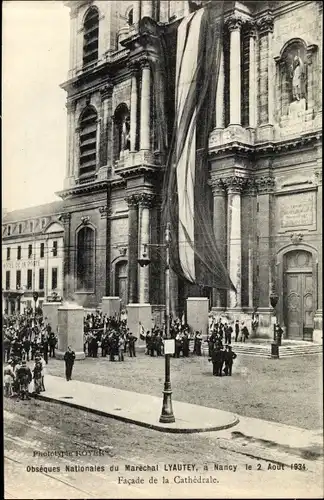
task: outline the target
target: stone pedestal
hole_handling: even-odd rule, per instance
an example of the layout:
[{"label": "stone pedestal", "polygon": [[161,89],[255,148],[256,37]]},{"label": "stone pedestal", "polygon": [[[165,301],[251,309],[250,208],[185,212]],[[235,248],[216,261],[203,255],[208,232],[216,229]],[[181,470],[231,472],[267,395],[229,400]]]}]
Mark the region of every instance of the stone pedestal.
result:
[{"label": "stone pedestal", "polygon": [[56,352],[56,356],[59,360],[63,358],[68,346],[70,345],[76,356],[76,360],[81,360],[85,358],[84,349],[84,308],[75,304],[63,305],[58,308],[58,348]]},{"label": "stone pedestal", "polygon": [[209,305],[208,298],[204,297],[199,298],[187,298],[187,322],[190,327],[193,331],[201,331],[203,335],[207,335],[208,331],[208,321]]},{"label": "stone pedestal", "polygon": [[145,345],[145,340],[140,339],[140,323],[144,326],[145,334],[149,329],[151,332],[152,326],[152,310],[150,304],[128,304],[127,309],[127,326],[132,333],[138,338],[136,345]]},{"label": "stone pedestal", "polygon": [[121,305],[121,301],[119,297],[103,297],[102,300],[102,313],[108,315],[108,317],[112,317],[116,316],[120,314]]},{"label": "stone pedestal", "polygon": [[323,327],[322,314],[322,310],[318,310],[315,315],[314,320],[314,321],[313,342],[319,344],[323,344]]},{"label": "stone pedestal", "polygon": [[43,317],[46,318],[54,333],[57,334],[58,330],[58,309],[62,304],[59,302],[44,302],[42,307],[43,311]]},{"label": "stone pedestal", "polygon": [[273,310],[270,308],[258,308],[257,311],[259,315],[259,325],[258,325],[256,337],[273,339],[273,325],[272,321],[273,315]]}]

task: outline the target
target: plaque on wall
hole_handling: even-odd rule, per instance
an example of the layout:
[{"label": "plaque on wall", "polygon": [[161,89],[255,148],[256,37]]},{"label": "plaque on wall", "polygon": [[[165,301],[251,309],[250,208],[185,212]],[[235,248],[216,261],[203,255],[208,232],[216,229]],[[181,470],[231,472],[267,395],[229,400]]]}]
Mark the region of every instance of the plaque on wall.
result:
[{"label": "plaque on wall", "polygon": [[277,226],[279,231],[283,232],[298,228],[299,229],[304,228],[310,230],[316,230],[316,191],[310,192],[290,194],[279,195],[276,200]]}]

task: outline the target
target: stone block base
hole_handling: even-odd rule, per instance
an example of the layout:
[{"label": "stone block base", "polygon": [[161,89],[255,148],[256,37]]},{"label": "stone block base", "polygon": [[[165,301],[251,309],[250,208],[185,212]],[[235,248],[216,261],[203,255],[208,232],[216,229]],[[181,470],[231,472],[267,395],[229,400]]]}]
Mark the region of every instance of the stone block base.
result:
[{"label": "stone block base", "polygon": [[103,297],[102,300],[102,313],[107,315],[110,317],[118,316],[120,314],[121,302],[120,298],[118,297]]},{"label": "stone block base", "polygon": [[322,310],[318,310],[315,315],[314,320],[314,321],[313,342],[319,344],[323,344],[323,325]]},{"label": "stone block base", "polygon": [[76,354],[76,360],[85,359],[84,348],[84,308],[75,304],[71,304],[58,307],[58,348],[56,352],[58,359],[62,359],[69,345]]},{"label": "stone block base", "polygon": [[152,327],[152,309],[150,304],[128,304],[127,309],[127,326],[129,329],[138,339],[136,343],[136,346],[145,345],[145,340],[140,339],[140,324],[144,327],[145,333],[149,330],[151,331]]},{"label": "stone block base", "polygon": [[54,333],[57,334],[58,330],[58,310],[59,308],[62,304],[59,302],[44,302],[42,307],[43,311],[43,317],[46,318]]},{"label": "stone block base", "polygon": [[208,298],[204,297],[199,297],[195,298],[189,297],[186,302],[187,310],[187,322],[190,327],[193,331],[201,331],[203,335],[207,335],[208,331],[208,325],[209,303]]}]

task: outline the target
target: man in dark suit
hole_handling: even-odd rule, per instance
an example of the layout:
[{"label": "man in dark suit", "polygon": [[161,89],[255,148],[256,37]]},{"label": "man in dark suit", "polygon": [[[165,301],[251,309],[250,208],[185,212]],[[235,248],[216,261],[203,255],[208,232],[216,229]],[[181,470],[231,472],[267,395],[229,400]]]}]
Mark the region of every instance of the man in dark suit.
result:
[{"label": "man in dark suit", "polygon": [[223,352],[219,346],[216,346],[213,351],[212,354],[211,360],[213,364],[213,375],[216,376],[222,376],[222,369],[224,360],[223,353]]},{"label": "man in dark suit", "polygon": [[75,353],[71,348],[71,346],[68,346],[68,350],[65,353],[64,358],[65,364],[65,368],[66,380],[69,381],[71,380],[72,372],[75,359]]},{"label": "man in dark suit", "polygon": [[232,350],[231,346],[227,345],[225,347],[224,358],[225,366],[224,371],[225,375],[227,375],[231,376],[232,374],[232,369],[234,358],[235,360],[237,356],[236,355]]},{"label": "man in dark suit", "polygon": [[235,342],[238,342],[238,338],[240,331],[240,329],[239,320],[236,320],[235,323]]}]

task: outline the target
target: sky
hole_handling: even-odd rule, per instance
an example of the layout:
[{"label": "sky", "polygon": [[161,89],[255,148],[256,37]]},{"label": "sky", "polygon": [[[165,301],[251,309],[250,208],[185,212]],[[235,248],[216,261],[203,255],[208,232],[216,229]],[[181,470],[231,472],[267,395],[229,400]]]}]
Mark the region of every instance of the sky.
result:
[{"label": "sky", "polygon": [[2,207],[9,211],[58,200],[54,193],[62,189],[66,162],[66,93],[58,86],[67,80],[69,60],[69,10],[60,0],[50,1],[21,1],[12,0],[3,2],[2,92]]}]

